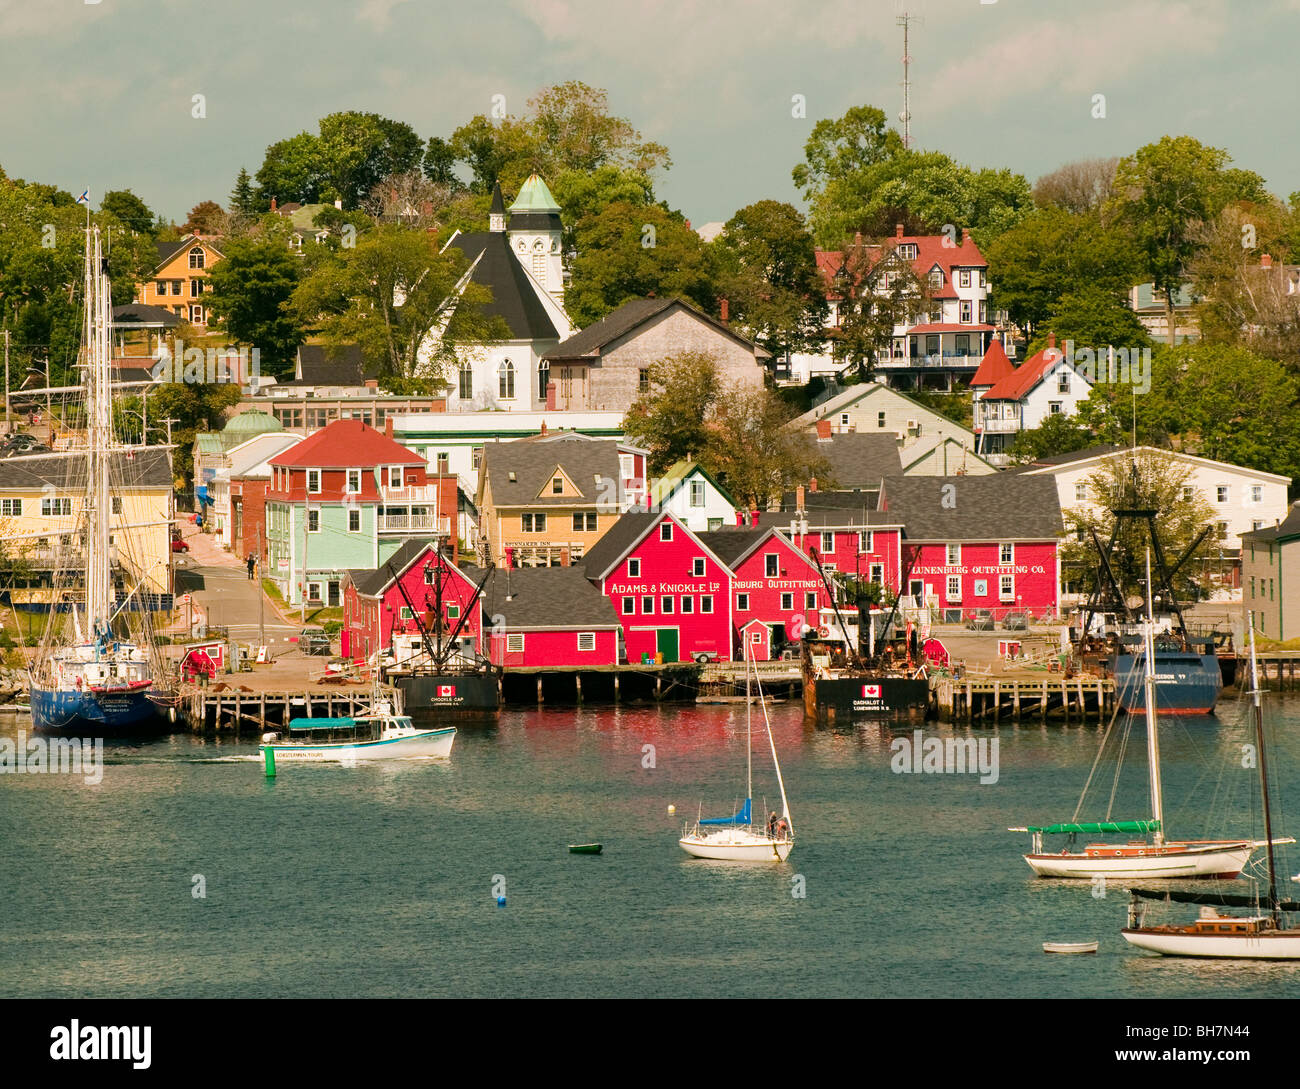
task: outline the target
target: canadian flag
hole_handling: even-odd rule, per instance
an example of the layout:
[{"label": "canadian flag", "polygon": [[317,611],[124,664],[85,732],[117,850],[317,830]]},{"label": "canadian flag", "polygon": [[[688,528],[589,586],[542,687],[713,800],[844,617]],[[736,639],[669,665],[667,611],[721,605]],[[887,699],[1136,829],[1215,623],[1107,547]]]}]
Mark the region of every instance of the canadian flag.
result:
[{"label": "canadian flag", "polygon": [[865,698],[879,698],[881,694],[881,685],[864,685],[862,689],[862,696]]},{"label": "canadian flag", "polygon": [[438,687],[438,697],[451,697],[455,695],[455,687],[452,685],[444,685]]}]

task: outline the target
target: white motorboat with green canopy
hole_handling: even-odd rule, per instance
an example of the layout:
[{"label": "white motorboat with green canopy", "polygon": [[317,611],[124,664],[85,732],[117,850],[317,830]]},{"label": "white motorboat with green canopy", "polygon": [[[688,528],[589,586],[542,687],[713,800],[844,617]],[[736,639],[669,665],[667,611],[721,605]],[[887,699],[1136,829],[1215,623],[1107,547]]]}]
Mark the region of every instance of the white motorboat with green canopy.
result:
[{"label": "white motorboat with green canopy", "polygon": [[746,675],[747,789],[743,805],[732,817],[698,818],[694,828],[687,826],[679,840],[680,846],[694,857],[722,861],[785,861],[793,849],[794,839],[789,807],[771,730],[767,709],[755,671],[754,683],[758,686],[758,701],[763,713],[768,739],[781,796],[782,810],[779,818],[770,818],[766,827],[752,823],[752,705],[749,699],[751,662],[747,644]]},{"label": "white motorboat with green canopy", "polygon": [[[1149,783],[1152,814],[1149,818],[1087,822],[1074,821],[1009,829],[1031,834],[1031,851],[1023,858],[1039,877],[1083,879],[1103,878],[1136,879],[1236,878],[1260,842],[1249,840],[1170,840],[1166,835],[1160,763],[1158,715],[1156,705],[1154,631],[1151,602],[1150,560],[1148,555],[1147,604],[1143,660],[1146,692],[1145,711]],[[1071,849],[1078,835],[1130,835],[1144,838],[1119,842],[1092,842],[1079,851]],[[1068,835],[1070,846],[1056,854],[1044,851],[1043,837],[1049,835]],[[1111,721],[1075,813],[1082,807],[1115,719]],[[1126,721],[1130,727],[1136,718],[1130,715]]]},{"label": "white motorboat with green canopy", "polygon": [[456,732],[454,727],[424,729],[417,727],[408,715],[393,714],[386,704],[380,703],[375,714],[367,716],[322,718],[297,718],[290,720],[287,740],[281,740],[275,731],[264,736],[261,748],[268,776],[274,776],[276,761],[350,763],[375,759],[418,758],[448,759],[450,755]]}]

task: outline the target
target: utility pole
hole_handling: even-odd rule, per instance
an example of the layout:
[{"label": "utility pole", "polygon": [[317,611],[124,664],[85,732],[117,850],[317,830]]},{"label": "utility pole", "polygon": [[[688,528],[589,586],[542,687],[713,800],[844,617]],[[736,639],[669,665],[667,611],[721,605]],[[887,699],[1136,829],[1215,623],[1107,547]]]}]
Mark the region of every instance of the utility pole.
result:
[{"label": "utility pole", "polygon": [[9,363],[11,335],[9,329],[4,329],[4,355],[5,377],[5,416],[6,430],[8,430],[10,423],[10,376]]},{"label": "utility pole", "polygon": [[166,426],[167,432],[167,443],[169,447],[172,443],[172,425],[179,421],[173,418],[168,417],[163,421]]},{"label": "utility pole", "polygon": [[310,499],[304,499],[303,538],[302,569],[300,583],[301,607],[301,625],[305,627],[306,621],[306,606],[308,589],[307,579],[308,526],[310,510]]},{"label": "utility pole", "polygon": [[255,573],[259,603],[259,647],[264,647],[266,643],[264,621],[264,609],[265,595],[262,585],[261,569],[263,552],[262,539],[262,526],[259,525],[257,538],[258,542],[255,567]]},{"label": "utility pole", "polygon": [[904,100],[903,109],[899,116],[903,126],[903,142],[905,149],[910,149],[910,84],[909,71],[911,58],[909,52],[909,33],[910,23],[916,18],[905,12],[897,17],[896,23],[904,29],[904,52],[902,58],[904,78],[902,83]]}]

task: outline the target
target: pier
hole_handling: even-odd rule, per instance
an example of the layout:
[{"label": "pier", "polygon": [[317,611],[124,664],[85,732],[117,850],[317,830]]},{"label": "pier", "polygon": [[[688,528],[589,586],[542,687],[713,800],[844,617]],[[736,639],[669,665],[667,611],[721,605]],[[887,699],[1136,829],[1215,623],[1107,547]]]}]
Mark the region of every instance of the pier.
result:
[{"label": "pier", "polygon": [[588,702],[599,704],[682,702],[693,702],[698,691],[701,666],[693,663],[665,663],[573,668],[553,667],[516,667],[504,669],[499,676],[502,707],[539,707],[551,704],[580,706]]},{"label": "pier", "polygon": [[[332,685],[289,689],[260,687],[255,676],[234,674],[205,686],[185,685],[182,689],[182,711],[190,731],[198,733],[246,732],[259,733],[266,729],[286,727],[293,717],[324,718],[365,716],[373,712],[373,688],[369,685]],[[402,692],[384,686],[380,691],[380,701],[387,701],[396,713],[402,713]]]},{"label": "pier", "polygon": [[[1284,691],[1297,691],[1297,675],[1300,670],[1300,651],[1256,651],[1256,657],[1261,689]],[[1250,675],[1249,660],[1248,656],[1239,659],[1235,679],[1236,686],[1243,691],[1250,690]]]},{"label": "pier", "polygon": [[995,723],[1002,720],[1020,721],[1026,717],[1045,721],[1049,718],[1083,722],[1090,719],[1105,720],[1112,714],[1115,704],[1115,684],[1113,679],[1085,676],[1038,675],[1033,677],[975,676],[968,674],[959,679],[946,675],[937,676],[932,683],[932,704],[941,720],[968,723]]}]

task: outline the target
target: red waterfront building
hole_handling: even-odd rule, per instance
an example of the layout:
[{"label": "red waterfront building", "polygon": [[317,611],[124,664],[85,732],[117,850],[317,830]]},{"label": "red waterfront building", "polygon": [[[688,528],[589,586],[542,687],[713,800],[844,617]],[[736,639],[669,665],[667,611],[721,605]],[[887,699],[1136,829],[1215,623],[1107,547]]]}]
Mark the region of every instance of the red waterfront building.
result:
[{"label": "red waterfront building", "polygon": [[[610,600],[586,578],[581,568],[568,566],[495,570],[488,582],[485,591],[486,635],[482,652],[494,665],[517,668],[544,667],[593,668],[620,664],[623,630]],[[475,568],[465,570],[472,579],[482,575]]]},{"label": "red waterfront building", "polygon": [[623,626],[627,660],[672,662],[706,657],[731,660],[733,623],[731,593],[732,573],[725,562],[669,512],[634,511],[624,514],[585,556],[585,574],[612,603]]},{"label": "red waterfront building", "polygon": [[439,554],[435,541],[405,540],[387,564],[373,570],[349,570],[345,581],[342,656],[365,661],[377,652],[394,655],[400,662],[420,653],[422,646],[421,626],[433,637],[439,623],[437,581],[441,573],[441,630],[444,641],[455,634],[458,646],[466,653],[479,651],[483,626],[483,598],[474,599],[478,581],[456,566],[448,554]]}]

